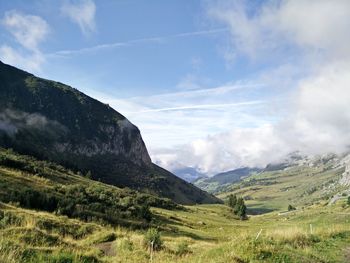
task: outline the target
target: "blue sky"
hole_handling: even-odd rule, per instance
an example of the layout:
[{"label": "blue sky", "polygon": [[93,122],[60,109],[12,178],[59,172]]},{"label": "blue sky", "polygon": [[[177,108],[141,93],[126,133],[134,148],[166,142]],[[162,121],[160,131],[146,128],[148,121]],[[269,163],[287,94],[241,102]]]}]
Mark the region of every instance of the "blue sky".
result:
[{"label": "blue sky", "polygon": [[[241,78],[251,71],[243,69],[252,66],[244,63],[234,68],[227,67],[223,58],[220,54],[219,43],[224,42],[228,29],[223,25],[206,21],[204,3],[200,1],[131,1],[102,1],[94,3],[96,11],[91,23],[95,25],[91,29],[87,26],[86,33],[65,14],[62,8],[67,2],[78,5],[88,5],[88,1],[38,1],[34,3],[26,1],[1,1],[1,14],[14,10],[24,15],[33,15],[38,16],[45,20],[49,26],[47,38],[40,43],[40,49],[47,57],[45,65],[36,73],[42,76],[59,80],[77,87],[87,92],[91,89],[113,94],[119,97],[150,95],[172,91],[190,74],[206,79],[203,84],[210,87],[231,81],[236,78]],[[2,27],[1,34],[5,43],[15,46],[19,46],[6,29]],[[79,53],[79,50],[91,48],[101,45],[112,45],[119,42],[119,47],[109,47]],[[73,51],[66,55],[59,55],[61,51]]]},{"label": "blue sky", "polygon": [[[39,76],[68,84],[112,106],[127,117],[140,128],[144,139],[154,161],[169,169],[184,166],[191,166],[209,174],[242,166],[262,166],[271,161],[279,160],[289,152],[296,150],[302,150],[308,153],[320,153],[344,148],[347,132],[333,125],[338,124],[324,117],[330,115],[330,109],[343,112],[338,103],[329,104],[322,114],[311,109],[322,106],[317,104],[310,108],[316,97],[322,102],[328,82],[345,78],[339,85],[339,96],[344,99],[347,81],[345,73],[349,63],[349,2],[345,0],[334,1],[276,0],[263,1],[223,0],[219,1],[159,0],[142,1],[138,0],[96,1],[91,0],[33,1],[10,1],[0,0],[0,57],[2,61],[32,72]],[[340,116],[338,122],[348,122],[348,116]],[[331,139],[332,135],[341,138],[334,143]],[[315,137],[315,131],[321,135]]]}]

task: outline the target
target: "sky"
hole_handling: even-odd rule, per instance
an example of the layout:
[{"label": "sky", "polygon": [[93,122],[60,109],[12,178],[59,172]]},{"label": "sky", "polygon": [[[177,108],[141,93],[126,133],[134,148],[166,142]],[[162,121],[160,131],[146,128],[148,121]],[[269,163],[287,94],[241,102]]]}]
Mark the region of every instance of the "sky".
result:
[{"label": "sky", "polygon": [[349,150],[350,132],[350,0],[174,0],[117,0],[113,1],[73,0],[52,1],[46,0],[0,0],[0,57],[2,61],[43,77],[65,83],[111,106],[138,126],[153,161],[170,170],[182,167],[192,167],[209,175],[245,166],[262,167],[269,163],[281,161],[287,154],[296,151],[306,154],[342,153]]}]

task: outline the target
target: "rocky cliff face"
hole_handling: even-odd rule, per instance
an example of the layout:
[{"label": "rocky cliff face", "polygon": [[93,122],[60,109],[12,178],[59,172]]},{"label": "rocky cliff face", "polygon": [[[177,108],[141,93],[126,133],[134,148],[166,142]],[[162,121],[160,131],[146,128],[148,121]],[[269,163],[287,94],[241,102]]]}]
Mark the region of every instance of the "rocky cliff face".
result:
[{"label": "rocky cliff face", "polygon": [[219,202],[213,197],[193,186],[184,182],[165,170],[159,168],[152,163],[138,128],[131,123],[122,115],[110,107],[64,84],[35,77],[33,75],[0,62],[0,147],[11,148],[21,153],[56,162],[83,173],[91,172],[94,179],[119,186],[124,186],[160,195],[185,204],[208,202]]},{"label": "rocky cliff face", "polygon": [[340,184],[346,186],[350,186],[350,154],[349,154],[345,156],[340,160],[339,165],[344,167],[345,169],[343,174],[339,181]]},{"label": "rocky cliff face", "polygon": [[133,163],[140,166],[145,165],[150,167],[152,163],[144,143],[137,128],[126,119],[119,121],[116,123],[118,124],[105,126],[103,125],[99,125],[98,130],[100,134],[107,136],[111,140],[105,141],[98,138],[88,139],[81,144],[73,144],[70,142],[55,143],[54,146],[58,153],[62,154],[71,153],[78,156],[92,157],[98,155],[102,156],[108,154],[122,157],[129,160]]},{"label": "rocky cliff face", "polygon": [[[101,103],[72,88],[60,83],[42,79],[4,64],[0,64],[1,85],[0,92],[0,128],[2,145],[12,147],[22,152],[29,152],[53,159],[59,157],[61,161],[68,163],[72,160],[87,158],[98,156],[117,156],[121,159],[125,159],[139,166],[151,166],[152,163],[138,129],[123,116],[108,106]],[[78,167],[85,169],[89,167]]]}]

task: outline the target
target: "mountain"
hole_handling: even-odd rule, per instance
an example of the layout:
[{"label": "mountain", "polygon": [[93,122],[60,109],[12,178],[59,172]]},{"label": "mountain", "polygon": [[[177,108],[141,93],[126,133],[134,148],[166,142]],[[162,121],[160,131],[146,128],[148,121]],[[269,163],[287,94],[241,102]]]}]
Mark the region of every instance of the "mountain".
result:
[{"label": "mountain", "polygon": [[215,193],[222,190],[227,186],[239,181],[246,177],[250,176],[252,174],[257,173],[261,171],[261,169],[244,167],[245,168],[241,168],[221,173],[217,174],[212,177],[206,178],[201,178],[195,181],[194,184],[200,188],[206,191],[213,193]]},{"label": "mountain", "polygon": [[181,204],[208,203],[220,202],[220,200],[209,194],[178,178],[171,173],[152,163],[139,131],[129,120],[106,104],[100,102],[62,83],[39,78],[31,74],[0,62],[0,147],[11,148],[20,153],[55,162],[75,171],[91,175],[93,179],[109,184],[121,187],[127,187],[169,198]]},{"label": "mountain", "polygon": [[177,168],[171,171],[176,175],[186,181],[191,183],[201,178],[207,178],[207,175],[204,174],[199,172],[198,170],[192,167],[180,167],[182,168]]},{"label": "mountain", "polygon": [[294,166],[299,166],[307,163],[310,162],[310,158],[312,159],[310,156],[302,155],[300,152],[296,151],[295,152],[289,153],[284,159],[279,162],[267,164],[264,170],[265,171],[276,171],[281,170]]},{"label": "mountain", "polygon": [[252,175],[227,186],[217,195],[224,199],[230,194],[235,194],[244,198],[251,212],[262,213],[268,212],[272,210],[285,210],[291,205],[300,208],[321,202],[325,202],[331,205],[337,202],[344,202],[350,194],[350,178],[349,174],[350,154],[343,154],[339,155],[333,154],[326,154],[314,156],[306,156],[295,158],[289,162],[284,161],[282,166],[274,165],[273,170],[270,166],[259,173]]}]

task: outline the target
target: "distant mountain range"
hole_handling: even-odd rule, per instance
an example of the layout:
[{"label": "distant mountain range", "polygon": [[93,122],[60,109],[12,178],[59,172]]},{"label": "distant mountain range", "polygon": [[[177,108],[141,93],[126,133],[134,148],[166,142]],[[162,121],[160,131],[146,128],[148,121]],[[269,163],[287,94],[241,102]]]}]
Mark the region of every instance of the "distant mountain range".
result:
[{"label": "distant mountain range", "polygon": [[329,169],[343,170],[339,178],[339,180],[334,182],[334,187],[338,187],[342,188],[350,186],[350,153],[346,153],[338,155],[336,154],[327,154],[312,156],[303,155],[297,152],[290,153],[281,162],[268,164],[264,169],[256,168],[250,168],[246,167],[233,170],[217,174],[212,177],[200,178],[194,181],[193,184],[204,190],[214,194],[225,193],[243,181],[250,180],[250,176],[254,175],[255,179],[262,175],[268,174],[270,172],[276,172],[280,173],[286,171],[286,173],[291,169],[297,169],[299,166],[302,172],[308,167],[315,169],[315,171],[325,171]]},{"label": "distant mountain range", "polygon": [[164,169],[152,163],[139,131],[129,120],[106,104],[100,102],[62,83],[39,78],[31,74],[0,62],[0,147],[11,148],[20,153],[55,162],[75,171],[85,174],[90,173],[93,179],[121,187],[127,187],[169,198],[181,204],[210,203],[221,202],[217,198],[180,179]]},{"label": "distant mountain range", "polygon": [[217,174],[212,177],[206,178],[200,178],[195,181],[194,180],[194,184],[202,189],[212,193],[215,193],[221,190],[226,186],[239,181],[246,177],[259,172],[263,170],[258,168],[253,168],[243,167],[245,168],[241,168],[233,170],[232,170]]},{"label": "distant mountain range", "polygon": [[177,168],[172,170],[173,173],[177,176],[181,178],[186,181],[191,183],[201,178],[207,178],[209,177],[205,174],[200,172],[195,168],[191,167],[180,167],[182,168]]}]

